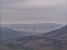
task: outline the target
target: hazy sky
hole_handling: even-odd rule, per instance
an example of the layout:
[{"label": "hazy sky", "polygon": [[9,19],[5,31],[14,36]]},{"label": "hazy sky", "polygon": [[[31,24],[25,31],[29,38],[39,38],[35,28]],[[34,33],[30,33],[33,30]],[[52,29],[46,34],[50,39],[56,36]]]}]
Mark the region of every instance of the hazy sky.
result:
[{"label": "hazy sky", "polygon": [[1,4],[0,8],[2,13],[0,14],[2,14],[1,17],[1,23],[5,24],[10,23],[10,24],[13,23],[43,23],[47,22],[60,23],[62,24],[65,23],[66,19],[66,1],[64,0],[2,0],[1,3]]}]

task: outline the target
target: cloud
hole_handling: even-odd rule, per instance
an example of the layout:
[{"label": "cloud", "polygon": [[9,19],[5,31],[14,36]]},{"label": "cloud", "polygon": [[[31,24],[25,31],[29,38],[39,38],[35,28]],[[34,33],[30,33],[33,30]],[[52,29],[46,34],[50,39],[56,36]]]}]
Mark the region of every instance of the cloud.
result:
[{"label": "cloud", "polygon": [[16,23],[17,20],[17,23],[24,22],[22,23],[27,22],[25,23],[29,22],[27,23],[32,22],[30,23],[34,22],[32,23],[39,22],[55,22],[59,23],[57,22],[61,23],[59,22],[65,22],[66,21],[65,18],[65,13],[66,9],[65,2],[64,0],[2,0],[2,5],[1,3],[2,7],[1,5],[2,11],[1,9],[2,13],[2,22],[5,23]]},{"label": "cloud", "polygon": [[43,7],[41,8],[45,7],[58,6],[64,6],[65,1],[63,0],[2,0],[2,4],[3,6],[1,7],[8,8],[13,8],[17,9],[30,8],[38,8]]},{"label": "cloud", "polygon": [[19,5],[16,7],[21,7],[22,8],[23,7],[30,8],[34,7],[32,8],[37,7],[44,7],[53,6],[58,5],[56,6],[63,4],[65,2],[62,0],[28,0],[28,2],[22,3],[23,2],[19,3],[21,2],[17,3]]}]

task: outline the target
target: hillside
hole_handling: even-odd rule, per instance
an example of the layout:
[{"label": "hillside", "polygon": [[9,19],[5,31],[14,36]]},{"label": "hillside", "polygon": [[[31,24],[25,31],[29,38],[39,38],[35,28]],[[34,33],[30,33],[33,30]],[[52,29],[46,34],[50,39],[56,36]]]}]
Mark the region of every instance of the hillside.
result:
[{"label": "hillside", "polygon": [[[3,33],[4,35],[6,34],[6,35],[8,35],[12,38],[14,39],[14,36],[15,38],[21,35],[22,36],[13,41],[8,41],[6,43],[3,43],[6,46],[10,48],[13,48],[13,49],[15,48],[15,49],[21,49],[22,50],[22,49],[25,49],[25,50],[67,50],[67,25],[63,27],[50,31],[46,33],[36,34],[36,36],[35,35],[30,35],[31,33],[30,32],[27,32],[27,34],[26,35],[29,35],[29,36],[24,36],[26,34],[22,33],[22,31],[17,32],[16,30],[14,30],[12,28],[10,28],[9,27],[7,29],[6,28],[1,28],[1,30],[0,31],[2,31],[1,33]],[[20,34],[17,34],[21,32],[23,35]],[[2,36],[2,37],[5,37],[5,36]],[[12,35],[10,36],[10,34]],[[4,33],[6,33],[4,34]],[[15,36],[17,36],[15,37]],[[15,35],[14,35],[15,34]]]},{"label": "hillside", "polygon": [[59,29],[49,32],[45,34],[42,34],[48,37],[47,38],[55,39],[62,40],[67,40],[67,25]]},{"label": "hillside", "polygon": [[27,48],[33,48],[35,50],[67,50],[67,37],[66,39],[67,35],[67,26],[65,26],[61,28],[56,30],[51,31],[45,34],[42,34],[38,36],[31,36],[25,37],[18,39],[19,44],[21,41],[21,45],[22,45]]},{"label": "hillside", "polygon": [[25,36],[29,36],[32,35],[32,32],[24,31],[17,31],[7,27],[0,27],[0,36],[3,42],[3,40],[15,40]]}]

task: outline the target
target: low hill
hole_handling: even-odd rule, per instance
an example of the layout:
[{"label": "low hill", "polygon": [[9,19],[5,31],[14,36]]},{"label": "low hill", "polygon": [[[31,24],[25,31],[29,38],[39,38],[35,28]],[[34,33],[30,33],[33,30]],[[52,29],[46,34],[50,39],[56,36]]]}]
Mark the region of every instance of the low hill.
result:
[{"label": "low hill", "polygon": [[27,36],[33,35],[32,34],[32,32],[24,31],[17,31],[7,27],[0,27],[0,34],[1,40],[15,40],[22,37]]},{"label": "low hill", "polygon": [[59,29],[49,32],[45,34],[42,34],[48,37],[46,38],[56,39],[63,40],[67,40],[67,25]]}]

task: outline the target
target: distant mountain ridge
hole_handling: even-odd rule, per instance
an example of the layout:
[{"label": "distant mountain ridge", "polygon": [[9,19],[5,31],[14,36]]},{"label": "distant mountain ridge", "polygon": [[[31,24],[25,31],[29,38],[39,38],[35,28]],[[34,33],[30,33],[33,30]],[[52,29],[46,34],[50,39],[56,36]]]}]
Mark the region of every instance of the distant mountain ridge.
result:
[{"label": "distant mountain ridge", "polygon": [[9,25],[9,28],[16,29],[14,30],[21,31],[27,31],[36,32],[40,33],[39,32],[41,33],[46,32],[56,29],[57,29],[63,26],[64,25],[53,23],[42,23],[38,24],[15,24]]},{"label": "distant mountain ridge", "polygon": [[[36,32],[37,29],[39,31],[43,30],[45,32],[47,31],[47,32],[51,32],[47,30],[52,30],[53,29],[53,30],[57,28],[57,29],[63,25],[55,24],[54,23],[45,23],[45,24],[23,24],[23,25],[22,24],[15,24],[16,25],[12,24],[12,25],[2,25],[2,27],[0,26],[0,31],[2,35],[1,36],[3,39],[17,39],[17,38],[20,38],[25,36],[38,35],[40,33],[41,34],[41,32],[38,32],[38,33]],[[23,29],[26,28],[25,30],[21,30],[20,32],[19,30],[16,30],[14,28],[18,28],[19,27]],[[28,25],[29,27],[32,27],[33,29],[29,29],[29,30],[32,30],[32,32],[31,31],[24,31],[27,30]],[[23,28],[23,27],[25,27]],[[35,29],[35,30],[34,30]]]}]

